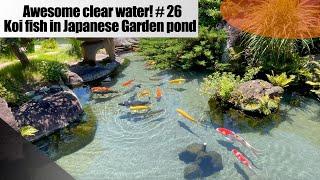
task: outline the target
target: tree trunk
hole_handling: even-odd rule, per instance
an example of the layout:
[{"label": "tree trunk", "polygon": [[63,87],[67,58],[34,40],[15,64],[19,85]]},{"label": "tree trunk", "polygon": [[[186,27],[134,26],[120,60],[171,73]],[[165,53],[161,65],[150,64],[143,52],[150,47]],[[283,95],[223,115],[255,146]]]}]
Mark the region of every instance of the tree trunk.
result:
[{"label": "tree trunk", "polygon": [[30,61],[29,60],[25,53],[23,52],[17,44],[13,43],[11,43],[10,46],[11,49],[14,54],[20,61],[23,65],[25,65],[29,64]]}]

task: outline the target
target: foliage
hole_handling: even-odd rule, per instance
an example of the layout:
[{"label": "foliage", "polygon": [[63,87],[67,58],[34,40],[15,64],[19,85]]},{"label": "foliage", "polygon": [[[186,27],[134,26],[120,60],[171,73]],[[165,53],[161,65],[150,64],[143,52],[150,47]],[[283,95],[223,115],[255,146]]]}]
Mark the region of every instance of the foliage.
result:
[{"label": "foliage", "polygon": [[58,48],[58,44],[56,40],[52,38],[48,39],[46,39],[42,41],[41,42],[41,49],[46,50],[53,50]]},{"label": "foliage", "polygon": [[267,74],[267,79],[268,77],[269,82],[276,86],[285,87],[286,87],[292,82],[293,82],[296,76],[295,75],[291,75],[288,77],[286,73],[287,72],[285,72],[278,75],[273,75],[275,74],[271,75]]},{"label": "foliage", "polygon": [[218,30],[210,29],[206,27],[201,27],[199,31],[199,38],[181,39],[145,39],[141,40],[140,45],[140,51],[141,55],[146,56],[146,60],[151,60],[156,62],[155,67],[162,69],[175,68],[179,68],[184,69],[213,67],[215,62],[220,59],[223,53],[223,46],[225,42],[226,38],[226,33],[222,30]]},{"label": "foliage", "polygon": [[221,15],[219,9],[221,1],[219,0],[199,0],[199,38],[167,39],[142,39],[140,42],[140,55],[146,56],[146,60],[155,62],[155,68],[163,69],[180,68],[184,70],[191,69],[200,69],[213,68],[215,64],[222,56],[227,36],[225,31],[222,29],[215,29],[221,21]]},{"label": "foliage", "polygon": [[80,41],[76,39],[73,38],[69,39],[69,41],[71,45],[71,47],[68,51],[69,55],[73,55],[77,57],[77,58],[81,58],[82,55],[81,50],[81,41]]},{"label": "foliage", "polygon": [[[259,36],[246,33],[243,37],[242,45],[249,49],[251,57],[255,62],[261,66],[264,72],[269,72],[272,70],[277,73],[287,72],[293,74],[298,74],[301,67],[308,63],[308,59],[300,57],[297,51],[297,40],[291,39],[280,39],[264,37]],[[300,40],[301,44],[308,50],[308,43],[304,40]]]},{"label": "foliage", "polygon": [[44,79],[50,82],[57,82],[63,78],[65,69],[66,69],[65,65],[57,62],[51,61],[42,61],[39,67],[39,72],[40,72]]},{"label": "foliage", "polygon": [[313,74],[311,78],[306,83],[312,86],[313,86],[314,89],[312,90],[311,91],[319,96],[320,94],[320,63],[316,62],[317,61],[312,61],[311,63],[316,66],[313,69]]},{"label": "foliage", "polygon": [[264,114],[265,115],[269,115],[271,114],[271,110],[274,109],[278,108],[280,99],[277,98],[273,99],[268,96],[269,95],[264,95],[266,96],[261,97],[258,102],[254,102],[246,104],[245,105],[245,106],[241,108],[247,111],[259,111],[259,112]]},{"label": "foliage", "polygon": [[20,132],[23,137],[25,137],[34,136],[38,131],[37,129],[29,125],[27,126],[25,126],[20,129]]},{"label": "foliage", "polygon": [[[19,105],[29,99],[25,95],[26,92],[31,90],[38,86],[42,85],[46,85],[50,81],[54,80],[55,81],[60,79],[61,75],[61,67],[65,66],[64,63],[69,61],[74,60],[74,57],[69,55],[62,51],[60,51],[56,54],[46,54],[37,50],[35,54],[29,55],[34,57],[28,66],[23,66],[20,62],[15,62],[0,69],[0,83],[5,89],[0,96],[4,98],[9,104],[14,105]],[[44,63],[42,62],[46,62],[51,65],[49,66],[58,67],[59,71],[53,68],[53,72],[47,69],[52,69],[50,68],[44,67],[44,73],[39,72],[42,67],[43,69]],[[53,75],[51,78],[51,74],[57,74],[57,76]],[[43,76],[49,76],[46,78]]]},{"label": "foliage", "polygon": [[222,17],[220,12],[220,8],[221,0],[199,0],[199,25],[211,28],[214,28],[220,21],[221,23]]},{"label": "foliage", "polygon": [[1,83],[0,81],[0,97],[4,98],[4,100],[5,98],[7,102],[11,102],[15,101],[15,97],[13,93],[7,90]]},{"label": "foliage", "polygon": [[224,102],[228,102],[230,98],[232,93],[236,86],[243,82],[249,81],[250,80],[259,72],[260,68],[259,66],[258,68],[256,68],[248,69],[243,78],[234,74],[230,72],[216,72],[206,78],[204,78],[204,82],[201,85],[200,90],[201,92],[210,96],[210,98],[218,99],[223,101]]}]

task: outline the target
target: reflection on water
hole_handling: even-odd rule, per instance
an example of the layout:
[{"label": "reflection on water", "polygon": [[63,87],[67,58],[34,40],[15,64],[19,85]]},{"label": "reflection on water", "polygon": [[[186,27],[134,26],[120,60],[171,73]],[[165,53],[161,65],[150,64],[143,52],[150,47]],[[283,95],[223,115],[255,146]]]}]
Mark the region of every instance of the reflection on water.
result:
[{"label": "reflection on water", "polygon": [[[222,112],[216,107],[210,109],[208,102],[208,97],[200,96],[198,88],[205,74],[174,72],[147,71],[143,69],[143,62],[137,57],[131,57],[132,62],[115,80],[113,88],[122,91],[127,90],[120,84],[130,79],[135,79],[135,83],[141,83],[143,87],[151,90],[151,104],[152,110],[164,109],[165,111],[150,117],[143,117],[138,121],[128,120],[128,109],[117,104],[127,100],[133,95],[130,93],[102,101],[91,100],[89,104],[97,118],[97,128],[93,140],[87,145],[68,155],[61,156],[56,162],[64,169],[77,179],[183,179],[183,171],[187,165],[180,161],[178,155],[185,147],[192,143],[207,143],[207,151],[217,151],[222,157],[223,169],[207,178],[216,179],[318,179],[320,175],[319,167],[320,157],[320,125],[319,120],[320,115],[319,102],[305,98],[301,102],[300,106],[294,108],[284,101],[281,106],[280,114],[275,114],[268,119],[260,120],[251,119],[235,111]],[[221,126],[230,128],[238,133],[256,147],[263,150],[263,155],[256,157],[247,149],[236,143],[232,144],[228,143],[221,135],[216,133],[214,128]],[[256,174],[253,174],[241,164],[237,160],[230,151],[234,146],[248,157],[258,168]],[[171,85],[161,81],[149,80],[153,76],[166,76],[174,78],[182,77],[189,80],[183,85]],[[177,115],[176,108],[181,108],[200,121],[207,121],[206,127],[194,124]],[[159,103],[154,97],[155,88],[160,83],[164,95]]]}]

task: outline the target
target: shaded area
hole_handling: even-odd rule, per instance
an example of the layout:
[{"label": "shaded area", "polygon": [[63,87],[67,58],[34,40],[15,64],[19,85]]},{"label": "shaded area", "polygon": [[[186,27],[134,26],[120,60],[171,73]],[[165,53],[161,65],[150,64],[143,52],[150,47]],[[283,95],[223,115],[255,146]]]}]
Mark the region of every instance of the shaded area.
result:
[{"label": "shaded area", "polygon": [[198,137],[200,137],[198,135],[191,130],[189,126],[188,126],[183,122],[178,120],[178,123],[180,127],[181,127],[190,133]]},{"label": "shaded area", "polygon": [[88,105],[84,108],[85,116],[80,124],[73,124],[69,127],[40,140],[34,143],[41,151],[49,156],[51,160],[56,160],[62,157],[73,153],[84,147],[90,143],[94,138],[97,126],[96,123],[96,118],[91,109]]},{"label": "shaded area", "polygon": [[236,163],[234,163],[234,166],[237,171],[245,180],[249,180],[249,177],[241,167]]},{"label": "shaded area", "polygon": [[37,180],[44,180],[42,179],[53,180],[61,179],[68,180],[74,179],[67,173],[53,162],[49,160],[46,156],[42,155],[33,145],[28,142],[19,134],[9,126],[0,118],[0,138],[1,136],[0,145],[0,159],[1,179],[5,179],[24,180],[28,179]]}]

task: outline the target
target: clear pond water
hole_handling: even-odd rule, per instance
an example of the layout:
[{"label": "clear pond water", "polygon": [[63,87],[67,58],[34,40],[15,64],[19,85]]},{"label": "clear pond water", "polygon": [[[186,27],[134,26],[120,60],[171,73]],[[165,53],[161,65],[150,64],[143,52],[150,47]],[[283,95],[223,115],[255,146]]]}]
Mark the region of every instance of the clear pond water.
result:
[{"label": "clear pond water", "polygon": [[[199,94],[198,88],[204,75],[189,73],[177,73],[163,72],[151,70],[144,70],[142,58],[130,56],[131,64],[121,73],[116,77],[113,87],[114,89],[125,90],[121,85],[122,82],[132,79],[137,83],[141,83],[143,87],[151,89],[152,95],[152,110],[164,109],[165,111],[150,117],[134,118],[129,116],[127,108],[118,106],[118,103],[128,99],[133,93],[111,99],[90,99],[87,89],[79,89],[75,90],[82,102],[91,108],[96,118],[96,131],[94,136],[87,145],[83,146],[76,151],[58,158],[55,162],[77,179],[183,179],[183,172],[187,164],[179,160],[178,154],[186,148],[191,143],[206,143],[209,151],[213,150],[221,154],[224,168],[220,171],[203,179],[268,179],[272,180],[279,179],[304,179],[315,180],[320,178],[320,103],[311,99],[304,99],[299,107],[292,107],[284,102],[281,106],[282,113],[279,121],[270,123],[257,130],[250,127],[244,128],[236,121],[224,113],[222,124],[240,134],[256,147],[263,150],[263,155],[256,157],[252,155],[250,151],[238,144],[227,143],[223,137],[215,132],[215,128],[221,126],[209,114],[208,98]],[[161,86],[164,95],[160,102],[155,101],[154,95],[156,86],[159,82],[149,80],[149,77],[160,74],[168,78],[183,77],[188,79],[186,84],[175,86],[165,83]],[[237,147],[248,156],[257,168],[255,175],[241,165],[230,151],[233,146]],[[176,114],[176,108],[181,108],[199,120],[209,122],[204,126],[195,125]],[[71,140],[63,142],[61,146],[68,146]],[[181,122],[188,127],[181,126]]]}]

